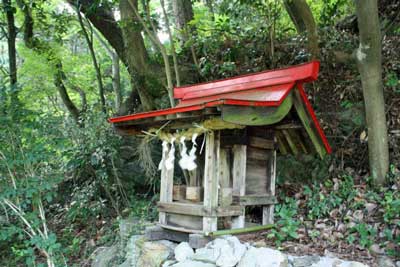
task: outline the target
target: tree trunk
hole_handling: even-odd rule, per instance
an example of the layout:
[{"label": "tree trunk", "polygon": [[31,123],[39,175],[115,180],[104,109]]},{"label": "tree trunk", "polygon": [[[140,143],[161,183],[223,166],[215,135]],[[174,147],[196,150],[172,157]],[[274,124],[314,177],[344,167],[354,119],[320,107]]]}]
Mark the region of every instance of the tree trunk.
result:
[{"label": "tree trunk", "polygon": [[170,27],[170,25],[167,12],[166,12],[164,0],[160,0],[160,2],[162,9],[164,17],[167,30],[171,47],[171,51],[173,58],[173,62],[176,80],[176,85],[179,86],[180,86],[180,75],[179,70],[177,57],[175,47],[174,41]]},{"label": "tree trunk", "polygon": [[142,26],[152,43],[159,49],[163,59],[165,71],[167,82],[167,90],[170,102],[171,107],[175,106],[173,95],[173,91],[172,74],[170,65],[169,60],[165,46],[161,42],[158,37],[155,31],[156,29],[151,20],[149,7],[144,1],[144,8],[147,19],[150,23],[152,30],[148,27],[146,23],[141,16],[138,10],[137,0],[127,0],[138,22],[140,22]]},{"label": "tree trunk", "polygon": [[149,69],[147,65],[148,58],[141,33],[141,28],[135,20],[135,16],[132,16],[132,11],[129,7],[128,0],[120,0],[120,5],[121,19],[120,23],[115,20],[112,10],[109,5],[102,5],[94,3],[92,0],[64,0],[77,9],[77,3],[83,5],[81,10],[90,21],[101,33],[117,53],[120,59],[124,64],[129,72],[132,83],[132,91],[129,98],[121,105],[120,111],[124,114],[133,111],[135,107],[139,104],[138,97],[144,110],[151,110],[155,107],[153,99],[147,90],[146,79]]},{"label": "tree trunk", "polygon": [[3,0],[3,8],[6,15],[7,23],[7,41],[8,47],[9,67],[9,71],[11,98],[11,107],[14,107],[18,102],[17,78],[16,50],[16,37],[17,33],[16,31],[14,13],[14,9],[11,4],[11,0]]},{"label": "tree trunk", "polygon": [[172,2],[175,21],[176,26],[180,33],[180,37],[181,41],[185,42],[188,38],[190,31],[188,27],[188,22],[190,22],[193,18],[193,12],[191,0],[173,0]]},{"label": "tree trunk", "polygon": [[120,80],[120,69],[119,62],[120,64],[120,59],[118,55],[100,35],[95,29],[94,34],[105,49],[112,60],[112,84],[115,95],[115,109],[118,115],[119,113],[120,115],[120,110],[122,103],[121,78]]},{"label": "tree trunk", "polygon": [[115,107],[117,112],[119,112],[122,104],[122,92],[121,88],[120,69],[119,63],[120,61],[118,55],[112,51],[112,53],[110,53],[110,55],[112,59],[112,83],[115,95]]},{"label": "tree trunk", "polygon": [[34,25],[30,7],[25,1],[21,0],[17,0],[17,4],[23,12],[24,16],[24,42],[26,47],[33,50],[37,53],[44,55],[49,64],[53,65],[56,71],[54,75],[54,84],[58,91],[63,103],[73,118],[80,127],[83,123],[80,119],[81,112],[79,110],[69,97],[66,87],[64,83],[65,78],[65,74],[63,71],[61,60],[57,59],[55,55],[52,52],[52,48],[48,46],[47,42],[42,42],[37,38],[33,37],[33,27]]},{"label": "tree trunk", "polygon": [[[145,78],[149,71],[149,66],[146,64],[149,60],[141,32],[141,28],[136,18],[134,11],[130,5],[129,0],[121,0],[120,3],[121,19],[121,23],[125,53],[125,57],[127,65],[134,87],[137,91],[144,110],[152,110],[155,106],[151,97],[146,89],[147,87]],[[127,102],[123,105],[129,106],[132,102]],[[137,1],[132,1],[132,4],[137,6]],[[124,110],[129,110],[129,107],[123,107]],[[129,101],[134,99],[128,98]]]},{"label": "tree trunk", "polygon": [[289,15],[299,34],[307,33],[308,44],[308,48],[312,59],[316,59],[319,55],[318,36],[316,24],[310,8],[306,1],[307,0],[284,0],[284,4],[285,8]]},{"label": "tree trunk", "polygon": [[377,184],[383,184],[389,167],[389,157],[388,140],[382,80],[381,37],[378,13],[377,0],[355,0],[359,31],[359,36],[360,42],[359,47],[356,52],[357,63],[361,78],[366,114],[366,119],[368,130],[368,142],[370,169],[371,175]]},{"label": "tree trunk", "polygon": [[62,65],[61,63],[57,63],[56,65],[55,63],[56,72],[54,76],[54,83],[60,95],[62,101],[65,106],[70,113],[73,118],[78,125],[81,125],[80,116],[80,112],[73,102],[72,101],[69,96],[66,88],[64,84],[64,81],[65,75],[62,69]]},{"label": "tree trunk", "polygon": [[100,67],[97,61],[97,60],[94,49],[93,42],[93,32],[90,38],[89,35],[84,24],[81,13],[79,5],[77,10],[76,10],[78,18],[79,23],[81,27],[83,34],[88,46],[92,60],[93,65],[95,69],[97,82],[98,84],[99,94],[101,106],[103,113],[107,113],[104,93],[104,89],[103,82],[102,80]]}]

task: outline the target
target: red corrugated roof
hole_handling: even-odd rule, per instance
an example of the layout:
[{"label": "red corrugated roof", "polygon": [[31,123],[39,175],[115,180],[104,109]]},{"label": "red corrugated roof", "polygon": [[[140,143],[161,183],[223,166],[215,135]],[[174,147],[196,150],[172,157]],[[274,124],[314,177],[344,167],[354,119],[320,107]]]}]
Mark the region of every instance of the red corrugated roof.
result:
[{"label": "red corrugated roof", "polygon": [[153,117],[199,110],[209,107],[224,105],[251,106],[279,106],[290,92],[297,84],[307,108],[328,153],[330,153],[331,149],[321,128],[310,104],[301,85],[305,82],[313,81],[317,79],[319,68],[319,61],[315,61],[304,64],[276,70],[266,71],[258,73],[239,76],[227,79],[198,84],[179,87],[174,88],[174,97],[179,100],[178,106],[172,108],[152,111],[111,118],[108,120],[112,123],[117,123]]}]

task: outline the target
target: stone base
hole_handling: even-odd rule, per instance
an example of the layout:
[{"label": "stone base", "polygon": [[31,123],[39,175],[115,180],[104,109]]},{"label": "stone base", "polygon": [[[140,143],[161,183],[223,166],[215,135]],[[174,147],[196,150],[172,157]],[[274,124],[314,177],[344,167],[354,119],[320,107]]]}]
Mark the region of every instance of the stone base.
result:
[{"label": "stone base", "polygon": [[151,241],[164,240],[168,240],[178,242],[188,242],[191,247],[195,249],[205,246],[208,242],[212,241],[212,238],[199,234],[190,234],[172,230],[163,228],[158,225],[154,226],[150,226],[145,229],[145,236],[147,240]]},{"label": "stone base", "polygon": [[210,237],[209,237],[199,234],[189,234],[189,243],[190,247],[195,248],[195,249],[203,247],[208,243],[214,239]]}]

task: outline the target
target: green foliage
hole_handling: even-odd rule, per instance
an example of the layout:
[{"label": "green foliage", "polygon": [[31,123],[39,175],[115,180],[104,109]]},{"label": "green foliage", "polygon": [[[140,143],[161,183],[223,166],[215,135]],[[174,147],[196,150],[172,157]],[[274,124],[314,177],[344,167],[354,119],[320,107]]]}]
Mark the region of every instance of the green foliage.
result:
[{"label": "green foliage", "polygon": [[298,238],[297,230],[298,230],[300,223],[296,218],[297,214],[297,204],[295,200],[290,198],[286,198],[284,204],[279,204],[275,206],[275,219],[276,223],[275,223],[274,227],[267,236],[267,238],[273,239],[278,246],[284,241]]},{"label": "green foliage", "polygon": [[328,180],[324,184],[328,191],[321,191],[318,183],[314,183],[311,187],[306,185],[304,188],[304,194],[306,197],[306,204],[308,208],[308,218],[313,219],[317,219],[329,215],[329,212],[335,208],[338,208],[340,205],[345,204],[352,208],[355,208],[360,204],[354,201],[354,199],[358,194],[357,189],[354,188],[354,182],[352,176],[345,175],[340,182],[338,188],[334,188],[334,184]]},{"label": "green foliage", "polygon": [[[358,240],[361,247],[365,248],[369,248],[374,242],[375,237],[376,239],[377,231],[370,225],[368,225],[364,223],[360,223],[355,226],[351,229],[351,232],[356,232],[359,236]],[[352,243],[356,240],[354,236],[354,235],[350,234],[347,238],[348,243]]]}]

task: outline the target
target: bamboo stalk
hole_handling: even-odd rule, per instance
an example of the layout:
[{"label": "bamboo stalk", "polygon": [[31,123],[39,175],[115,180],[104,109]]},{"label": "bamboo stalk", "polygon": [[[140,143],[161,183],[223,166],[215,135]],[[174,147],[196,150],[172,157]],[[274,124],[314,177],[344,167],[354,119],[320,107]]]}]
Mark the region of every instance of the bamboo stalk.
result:
[{"label": "bamboo stalk", "polygon": [[269,225],[262,225],[244,228],[236,229],[221,230],[210,232],[206,232],[205,235],[206,236],[214,237],[219,236],[237,234],[241,234],[259,231],[263,230],[267,230],[272,228],[276,225],[272,224],[267,224]]}]

